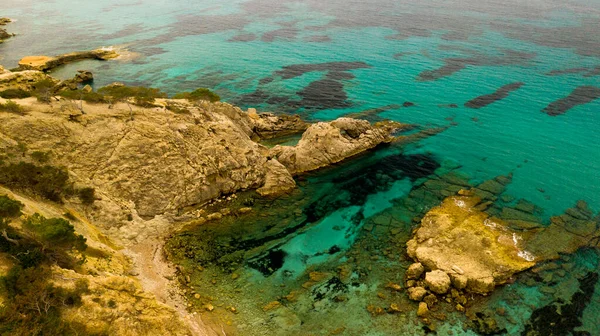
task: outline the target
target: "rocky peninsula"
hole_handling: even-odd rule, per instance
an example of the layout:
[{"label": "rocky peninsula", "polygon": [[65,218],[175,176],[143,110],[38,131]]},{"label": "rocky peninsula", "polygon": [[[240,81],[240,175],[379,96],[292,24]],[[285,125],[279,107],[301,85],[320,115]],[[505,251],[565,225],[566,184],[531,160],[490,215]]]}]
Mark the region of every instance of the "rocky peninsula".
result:
[{"label": "rocky peninsula", "polygon": [[[84,297],[84,306],[67,314],[69,320],[87,325],[90,331],[108,330],[113,334],[126,334],[132,323],[140,323],[138,332],[155,329],[160,334],[211,334],[198,317],[193,317],[182,309],[186,306],[177,297],[168,280],[174,272],[160,257],[161,238],[179,225],[195,217],[196,222],[217,219],[228,213],[208,214],[200,217],[187,211],[224,197],[234,197],[238,191],[253,190],[266,197],[274,197],[291,191],[297,186],[293,176],[338,162],[394,140],[393,133],[403,125],[386,122],[372,125],[365,121],[346,118],[309,125],[295,116],[261,114],[252,109],[247,112],[227,103],[158,98],[143,106],[130,99],[104,103],[93,103],[66,97],[70,91],[82,100],[83,94],[94,94],[89,88],[81,89],[94,76],[82,71],[70,81],[56,80],[42,71],[83,57],[104,58],[113,54],[103,51],[99,53],[75,53],[52,58],[25,58],[19,71],[2,70],[0,74],[0,95],[36,95],[29,98],[0,99],[0,103],[16,107],[13,112],[0,112],[0,148],[3,154],[2,164],[11,166],[56,167],[65,173],[72,189],[93,189],[93,198],[83,202],[75,198],[58,196],[58,204],[39,198],[28,189],[2,189],[2,193],[26,205],[23,211],[24,217],[39,213],[48,217],[72,218],[76,231],[84,235],[90,246],[102,252],[99,257],[90,257],[82,270],[56,269],[53,276],[89,280],[92,294]],[[112,302],[128,302],[135,297],[144,297],[138,304],[141,312],[138,318],[123,312],[123,319],[109,324],[99,323],[92,326],[87,323],[93,313],[96,320],[103,304],[94,298],[97,294]],[[304,131],[299,145],[268,148],[259,143],[263,139]],[[164,303],[176,308],[187,323],[188,331],[176,323],[175,312]],[[103,265],[104,255],[111,255],[113,262]],[[145,309],[154,310],[151,319],[144,313]],[[158,303],[148,292],[155,293],[162,303]],[[119,311],[127,308],[119,303]]]}]

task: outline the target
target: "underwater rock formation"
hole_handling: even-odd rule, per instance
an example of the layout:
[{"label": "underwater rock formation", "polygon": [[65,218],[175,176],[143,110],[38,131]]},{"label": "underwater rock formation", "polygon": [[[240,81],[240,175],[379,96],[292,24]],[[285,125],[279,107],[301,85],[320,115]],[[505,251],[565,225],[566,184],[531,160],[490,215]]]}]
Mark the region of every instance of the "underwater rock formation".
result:
[{"label": "underwater rock formation", "polygon": [[404,125],[394,122],[382,122],[371,125],[368,121],[345,118],[340,118],[328,123],[321,122],[310,126],[306,131],[297,145],[293,147],[287,146],[276,146],[270,150],[270,156],[277,158],[293,175],[314,170],[333,164],[382,144],[392,142],[395,138],[392,133]]},{"label": "underwater rock formation", "polygon": [[25,57],[19,61],[19,68],[22,70],[29,70],[48,71],[61,65],[85,59],[109,60],[119,56],[115,50],[111,48],[101,48],[90,51],[75,52],[52,57],[48,56],[29,56]]}]

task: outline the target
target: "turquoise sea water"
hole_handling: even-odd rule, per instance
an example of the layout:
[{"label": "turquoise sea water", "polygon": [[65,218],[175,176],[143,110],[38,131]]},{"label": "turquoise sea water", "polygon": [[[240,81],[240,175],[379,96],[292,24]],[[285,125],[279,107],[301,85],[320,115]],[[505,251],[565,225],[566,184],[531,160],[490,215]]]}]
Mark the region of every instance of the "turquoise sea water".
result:
[{"label": "turquoise sea water", "polygon": [[[475,183],[513,172],[513,179],[506,192],[517,199],[524,198],[542,208],[544,219],[560,214],[582,199],[597,213],[600,207],[600,98],[576,96],[561,115],[550,115],[543,110],[581,87],[600,87],[600,1],[546,1],[542,2],[457,0],[453,1],[402,1],[383,0],[357,1],[279,0],[197,1],[108,0],[104,1],[39,1],[5,0],[0,3],[0,14],[18,20],[6,28],[19,35],[0,45],[0,64],[13,68],[21,57],[34,54],[50,55],[105,46],[121,46],[134,54],[129,60],[105,62],[86,61],[56,69],[55,76],[70,77],[79,68],[93,71],[97,87],[114,81],[155,86],[171,93],[199,87],[212,87],[228,102],[280,113],[299,113],[309,120],[329,120],[348,114],[386,106],[377,116],[428,127],[451,126],[446,131],[402,149],[404,155],[428,154],[438,162],[456,166]],[[290,257],[284,261],[299,272],[311,265],[325,262],[322,257],[313,257],[317,250],[336,246],[346,251],[353,244],[358,234],[339,235],[332,231],[334,226],[347,227],[356,206],[365,208],[365,218],[391,206],[391,201],[406,195],[418,182],[404,178],[351,206],[341,208],[325,216],[315,230],[291,238],[283,248]],[[478,109],[465,107],[465,103],[479,96],[491,94],[510,83],[523,83],[519,88]],[[591,313],[599,305],[598,294],[583,314],[586,328],[593,334],[598,314]],[[597,271],[594,253],[575,256],[592,264],[581,263],[580,267]],[[532,292],[529,297],[540,306],[546,303]],[[519,333],[524,324],[517,321],[510,334]],[[380,158],[396,151],[392,149],[377,154]],[[401,106],[408,101],[414,106]]]}]

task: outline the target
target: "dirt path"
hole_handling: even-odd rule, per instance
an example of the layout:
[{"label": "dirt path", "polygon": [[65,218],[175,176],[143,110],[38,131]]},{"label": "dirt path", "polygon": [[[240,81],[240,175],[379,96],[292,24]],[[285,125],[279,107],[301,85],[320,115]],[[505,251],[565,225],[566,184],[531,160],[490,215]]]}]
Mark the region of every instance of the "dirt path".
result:
[{"label": "dirt path", "polygon": [[188,328],[194,336],[226,336],[225,332],[217,332],[205,324],[199,314],[194,313],[190,314],[186,309],[187,304],[185,298],[179,294],[175,277],[175,269],[166,259],[163,252],[164,239],[156,238],[150,238],[145,241],[131,247],[123,252],[133,259],[134,265],[134,270],[145,291],[152,293],[156,296],[157,300],[175,309],[183,321],[187,324]]}]

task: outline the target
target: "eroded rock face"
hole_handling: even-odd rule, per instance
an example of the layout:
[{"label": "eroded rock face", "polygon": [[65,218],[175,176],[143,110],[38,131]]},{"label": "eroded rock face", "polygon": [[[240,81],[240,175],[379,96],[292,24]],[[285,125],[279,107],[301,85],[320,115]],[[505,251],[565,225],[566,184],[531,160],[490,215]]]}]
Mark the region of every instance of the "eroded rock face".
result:
[{"label": "eroded rock face", "polygon": [[373,126],[367,121],[348,118],[340,118],[329,123],[321,122],[311,125],[304,133],[302,138],[296,146],[277,146],[271,149],[270,155],[278,159],[293,175],[314,170],[336,163],[382,144],[392,142],[395,138],[390,134],[396,129],[402,127],[399,123],[387,122],[377,123]]},{"label": "eroded rock face", "polygon": [[[141,241],[154,232],[163,232],[183,208],[200,205],[221,196],[235,193],[241,190],[256,189],[263,196],[278,196],[291,190],[296,186],[289,169],[270,154],[267,148],[251,139],[257,138],[255,118],[230,104],[201,102],[193,104],[177,101],[189,113],[175,113],[160,107],[166,101],[158,101],[155,108],[133,107],[133,115],[126,105],[118,104],[110,109],[104,104],[75,104],[68,100],[46,104],[37,103],[33,97],[19,102],[27,106],[28,112],[23,116],[0,113],[0,151],[26,143],[28,151],[50,151],[51,165],[64,167],[70,172],[71,180],[79,185],[94,187],[98,197],[93,206],[85,209],[89,218],[115,237],[128,241]],[[356,143],[352,143],[352,150],[336,153],[335,163],[350,155],[367,149],[379,142],[391,138],[384,128],[371,127],[368,122],[360,127],[368,134],[356,133]],[[340,136],[340,128],[322,122],[319,128],[339,130],[331,134],[323,134],[321,140],[326,143],[337,142],[328,138]],[[19,72],[43,77],[44,73],[36,71]]]},{"label": "eroded rock face", "polygon": [[253,125],[253,130],[261,139],[268,139],[281,136],[300,133],[306,130],[310,126],[297,115],[275,115],[271,113],[264,113],[258,114],[255,109],[248,109],[248,116],[252,119]]},{"label": "eroded rock face", "polygon": [[[133,210],[134,220],[138,216],[147,219],[194,204],[201,204],[222,194],[232,193],[242,189],[257,188],[264,184],[266,172],[266,148],[252,141],[243,130],[251,127],[242,123],[244,112],[237,108],[223,103],[215,104],[211,111],[197,109],[190,114],[178,114],[158,109],[135,108],[133,120],[128,117],[129,112],[127,106],[119,106],[109,110],[106,105],[84,105],[85,115],[77,115],[77,122],[69,121],[69,115],[76,112],[66,110],[62,113],[63,106],[59,103],[34,109],[24,116],[0,115],[0,133],[3,137],[26,144],[29,150],[52,151],[52,164],[67,167],[75,181],[95,187],[101,199],[97,201],[98,209],[90,211],[90,216],[106,227],[129,225],[127,217]],[[239,114],[239,120],[230,119],[226,114]]]}]

